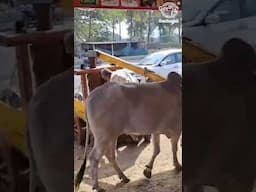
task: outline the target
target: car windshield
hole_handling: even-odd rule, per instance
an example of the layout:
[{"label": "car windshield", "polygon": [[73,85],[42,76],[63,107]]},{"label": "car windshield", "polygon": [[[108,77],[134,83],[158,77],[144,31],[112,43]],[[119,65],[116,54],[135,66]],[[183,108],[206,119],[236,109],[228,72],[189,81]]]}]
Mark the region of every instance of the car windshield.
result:
[{"label": "car windshield", "polygon": [[[220,16],[220,22],[222,22],[234,20],[247,17],[256,16],[256,1],[254,0],[232,0],[234,1],[228,0],[194,0],[196,1],[187,0],[183,0],[183,12],[183,21],[184,23],[192,21],[196,19],[199,14],[202,14],[202,12],[205,12],[205,18],[207,15],[220,13],[224,13],[218,16]],[[193,9],[191,9],[191,3],[193,2]]]},{"label": "car windshield", "polygon": [[139,64],[140,65],[155,65],[159,63],[166,55],[166,53],[160,52],[156,53],[153,53],[149,55],[148,55],[141,60]]},{"label": "car windshield", "polygon": [[[182,3],[183,10],[185,10],[182,14],[182,19],[184,23],[191,21],[195,19],[197,19],[196,18],[200,12],[210,10],[210,8],[214,6],[219,0],[193,0],[195,1],[187,0],[183,0]],[[191,8],[192,7],[194,8]]]}]

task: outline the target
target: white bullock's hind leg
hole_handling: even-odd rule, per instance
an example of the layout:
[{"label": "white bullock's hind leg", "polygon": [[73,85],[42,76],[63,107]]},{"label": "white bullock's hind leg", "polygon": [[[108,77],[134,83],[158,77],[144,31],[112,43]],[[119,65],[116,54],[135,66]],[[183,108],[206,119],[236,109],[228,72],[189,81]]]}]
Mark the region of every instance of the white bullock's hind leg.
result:
[{"label": "white bullock's hind leg", "polygon": [[112,165],[113,167],[116,171],[119,177],[122,181],[124,183],[128,183],[130,181],[124,174],[120,168],[116,160],[115,150],[116,146],[116,141],[115,139],[113,143],[113,140],[109,145],[109,147],[105,154],[109,161]]},{"label": "white bullock's hind leg", "polygon": [[37,174],[36,167],[35,169],[34,161],[33,163],[31,159],[30,164],[30,184],[29,188],[30,192],[46,192],[46,190],[41,181],[38,175]]},{"label": "white bullock's hind leg", "polygon": [[172,147],[173,157],[173,163],[175,167],[176,171],[179,171],[177,172],[181,171],[182,167],[179,162],[177,158],[178,144],[179,136],[175,136],[177,137],[172,137],[171,140]]},{"label": "white bullock's hind leg", "polygon": [[95,190],[97,192],[105,192],[105,190],[100,187],[99,188],[98,177],[98,167],[100,159],[101,159],[105,149],[104,145],[97,145],[96,142],[90,154],[89,160],[90,159],[91,172],[93,184],[93,190]]},{"label": "white bullock's hind leg", "polygon": [[36,167],[36,164],[33,153],[32,148],[30,137],[29,130],[27,130],[27,139],[28,149],[30,154],[29,158],[30,172],[30,176],[29,181],[30,179],[29,186],[29,192],[46,192],[46,190],[40,178],[39,179],[38,171]]},{"label": "white bullock's hind leg", "polygon": [[146,168],[143,173],[145,177],[150,178],[151,178],[153,165],[156,158],[160,152],[160,135],[158,134],[154,134],[152,135],[153,149],[153,153],[152,157],[150,161],[146,166]]}]

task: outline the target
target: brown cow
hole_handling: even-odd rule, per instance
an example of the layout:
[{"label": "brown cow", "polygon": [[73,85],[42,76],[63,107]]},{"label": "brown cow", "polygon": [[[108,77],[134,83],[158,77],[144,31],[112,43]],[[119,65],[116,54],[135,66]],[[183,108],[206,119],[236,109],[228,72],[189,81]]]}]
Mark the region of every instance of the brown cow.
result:
[{"label": "brown cow", "polygon": [[[165,134],[171,141],[173,152],[173,161],[175,168],[179,171],[181,170],[181,166],[177,158],[177,145],[181,132],[182,125],[181,122],[182,119],[181,114],[182,110],[181,101],[181,77],[175,73],[169,73],[167,81],[159,83],[137,84],[127,84],[121,85],[117,83],[109,82],[93,90],[87,99],[87,116],[91,132],[92,132],[95,139],[95,144],[89,156],[90,164],[92,171],[93,189],[99,192],[105,191],[98,185],[98,163],[102,156],[105,155],[111,163],[118,174],[120,179],[125,183],[129,182],[129,180],[120,169],[116,161],[115,153],[116,139],[122,134],[128,134],[132,133],[143,134],[153,134],[154,153],[150,161],[147,165],[144,171],[144,175],[149,178],[151,177],[151,172],[155,159],[160,152],[159,139],[159,134]],[[79,187],[85,170],[87,157],[85,154],[85,159],[76,178],[76,190]]]}]

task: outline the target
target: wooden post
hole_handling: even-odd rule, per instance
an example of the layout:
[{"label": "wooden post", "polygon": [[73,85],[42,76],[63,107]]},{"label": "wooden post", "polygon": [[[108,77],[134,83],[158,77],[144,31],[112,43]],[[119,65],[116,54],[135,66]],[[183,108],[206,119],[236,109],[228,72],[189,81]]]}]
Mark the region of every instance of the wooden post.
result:
[{"label": "wooden post", "polygon": [[52,9],[51,3],[35,3],[34,6],[36,12],[37,18],[37,30],[39,31],[44,30],[48,30],[52,29]]},{"label": "wooden post", "polygon": [[89,68],[96,68],[96,57],[88,57],[89,63]]},{"label": "wooden post", "polygon": [[89,64],[89,68],[92,69],[92,68],[96,68],[96,63],[97,54],[94,49],[93,51],[90,47],[89,49],[86,53],[87,58],[88,56]]},{"label": "wooden post", "polygon": [[32,79],[31,69],[29,56],[29,49],[27,44],[23,45],[20,45],[16,47],[16,48],[17,68],[19,81],[19,86],[22,100],[23,104],[23,108],[26,112],[28,104],[33,94]]},{"label": "wooden post", "polygon": [[111,52],[113,56],[114,54],[114,46],[112,42],[111,47]]},{"label": "wooden post", "polygon": [[31,50],[33,54],[33,70],[35,78],[35,82],[36,88],[40,86],[42,84],[47,81],[53,76],[65,70],[65,66],[64,53],[63,44],[60,40],[60,42],[56,42],[47,44],[34,44],[31,46]]},{"label": "wooden post", "polygon": [[84,100],[85,102],[88,95],[89,91],[88,83],[87,74],[82,74],[80,75],[81,79],[82,91]]}]

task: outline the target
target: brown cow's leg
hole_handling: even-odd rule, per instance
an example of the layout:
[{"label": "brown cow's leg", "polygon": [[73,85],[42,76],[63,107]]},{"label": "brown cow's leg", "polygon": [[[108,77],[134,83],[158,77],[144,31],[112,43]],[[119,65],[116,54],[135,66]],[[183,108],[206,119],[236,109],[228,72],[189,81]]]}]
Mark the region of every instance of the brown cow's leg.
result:
[{"label": "brown cow's leg", "polygon": [[172,147],[173,157],[173,163],[175,167],[175,168],[178,172],[181,171],[182,167],[179,162],[177,158],[178,144],[179,136],[175,137],[172,137],[171,140]]},{"label": "brown cow's leg", "polygon": [[93,190],[97,191],[98,192],[105,192],[105,190],[100,187],[99,188],[98,177],[98,167],[100,159],[101,159],[104,152],[104,145],[99,145],[95,144],[90,154],[89,160],[90,158],[91,172],[93,184]]},{"label": "brown cow's leg", "polygon": [[145,177],[150,178],[151,178],[152,170],[154,162],[156,158],[160,152],[160,135],[158,134],[153,134],[152,137],[153,145],[154,149],[152,157],[150,161],[146,166],[146,168],[143,173]]},{"label": "brown cow's leg", "polygon": [[[128,183],[130,181],[124,174],[120,168],[116,160],[115,150],[116,146],[115,142],[111,142],[109,147],[105,154],[108,159],[112,165],[113,167],[116,171],[119,177],[122,181],[124,183]],[[115,139],[114,141],[116,141]]]}]

